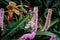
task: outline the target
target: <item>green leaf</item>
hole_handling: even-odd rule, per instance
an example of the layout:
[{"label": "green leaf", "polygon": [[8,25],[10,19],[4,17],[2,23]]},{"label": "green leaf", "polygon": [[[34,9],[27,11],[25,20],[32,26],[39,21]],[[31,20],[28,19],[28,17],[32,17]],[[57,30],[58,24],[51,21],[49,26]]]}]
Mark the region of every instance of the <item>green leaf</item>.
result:
[{"label": "green leaf", "polygon": [[59,36],[58,38],[57,36],[56,40],[60,40]]},{"label": "green leaf", "polygon": [[37,35],[45,35],[50,36],[54,34],[50,32],[45,32],[38,30],[37,33]]},{"label": "green leaf", "polygon": [[54,25],[55,23],[59,22],[59,19],[53,19],[55,20],[51,22],[50,26]]},{"label": "green leaf", "polygon": [[16,15],[15,16],[17,22],[18,20],[18,19]]},{"label": "green leaf", "polygon": [[11,0],[4,0],[9,3]]},{"label": "green leaf", "polygon": [[59,11],[59,16],[60,14],[60,9]]},{"label": "green leaf", "polygon": [[52,7],[57,7],[58,5],[58,3],[55,4],[54,3]]},{"label": "green leaf", "polygon": [[24,20],[23,20],[14,28],[5,36],[5,38],[12,34],[13,32],[14,34],[14,31],[24,23],[29,17],[29,16],[28,14]]},{"label": "green leaf", "polygon": [[19,19],[19,21],[23,18],[20,16]]},{"label": "green leaf", "polygon": [[44,12],[44,16],[46,19],[46,14],[48,10],[48,8],[46,8]]}]

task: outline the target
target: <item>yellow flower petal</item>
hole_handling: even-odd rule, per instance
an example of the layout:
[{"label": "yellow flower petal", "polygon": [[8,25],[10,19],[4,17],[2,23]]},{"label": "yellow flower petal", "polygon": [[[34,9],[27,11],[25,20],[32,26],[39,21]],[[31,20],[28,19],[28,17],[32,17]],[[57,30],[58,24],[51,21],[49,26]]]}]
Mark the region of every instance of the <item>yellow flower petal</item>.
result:
[{"label": "yellow flower petal", "polygon": [[15,9],[13,9],[13,12],[17,14],[17,15],[21,15],[21,12],[19,10]]},{"label": "yellow flower petal", "polygon": [[43,28],[43,27],[40,23],[39,26],[38,26],[41,31]]}]

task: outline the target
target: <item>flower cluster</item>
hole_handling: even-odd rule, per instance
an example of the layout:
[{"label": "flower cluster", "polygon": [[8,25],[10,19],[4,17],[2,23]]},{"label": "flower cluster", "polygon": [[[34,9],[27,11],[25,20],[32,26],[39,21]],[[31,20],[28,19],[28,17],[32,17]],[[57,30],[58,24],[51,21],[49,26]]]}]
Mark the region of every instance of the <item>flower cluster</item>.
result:
[{"label": "flower cluster", "polygon": [[0,24],[1,30],[3,30],[3,26],[4,14],[4,9],[2,8],[0,8]]},{"label": "flower cluster", "polygon": [[25,27],[25,28],[29,28],[29,26],[31,26],[32,32],[27,34],[25,34],[17,40],[25,40],[29,38],[31,40],[35,38],[33,37],[35,37],[38,25],[38,7],[34,7],[33,14],[34,12],[34,16],[32,18]]},{"label": "flower cluster", "polygon": [[51,40],[56,40],[56,35],[52,35],[50,39]]},{"label": "flower cluster", "polygon": [[8,21],[12,21],[13,17],[13,13],[14,13],[20,16],[24,16],[25,15],[21,14],[20,10],[19,12],[17,5],[16,7],[16,3],[11,1],[11,3],[10,1],[8,7],[7,5],[8,13]]},{"label": "flower cluster", "polygon": [[51,20],[52,10],[53,9],[48,9],[48,13],[46,19],[46,21],[44,27],[42,31],[47,31],[49,29]]}]

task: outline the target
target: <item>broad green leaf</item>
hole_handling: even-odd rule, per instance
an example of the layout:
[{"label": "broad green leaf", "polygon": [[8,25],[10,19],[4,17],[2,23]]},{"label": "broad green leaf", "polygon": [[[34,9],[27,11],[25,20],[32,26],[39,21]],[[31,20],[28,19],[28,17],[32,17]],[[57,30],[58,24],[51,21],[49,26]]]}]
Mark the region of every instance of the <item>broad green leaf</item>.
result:
[{"label": "broad green leaf", "polygon": [[45,32],[38,30],[37,33],[37,35],[45,35],[50,36],[54,34],[50,32]]}]

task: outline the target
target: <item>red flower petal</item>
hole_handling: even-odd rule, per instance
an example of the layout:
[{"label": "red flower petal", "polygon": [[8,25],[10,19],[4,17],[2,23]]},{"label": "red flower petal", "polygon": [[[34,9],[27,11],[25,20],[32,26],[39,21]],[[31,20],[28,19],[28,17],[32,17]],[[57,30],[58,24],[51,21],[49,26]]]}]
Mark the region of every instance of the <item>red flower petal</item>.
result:
[{"label": "red flower petal", "polygon": [[8,12],[8,21],[12,21],[13,17],[13,13],[10,9]]},{"label": "red flower petal", "polygon": [[24,17],[24,15],[22,14],[20,15]]},{"label": "red flower petal", "polygon": [[30,6],[24,5],[24,7],[29,8],[33,8]]},{"label": "red flower petal", "polygon": [[9,15],[8,16],[8,20],[9,22],[13,20],[13,16]]}]

